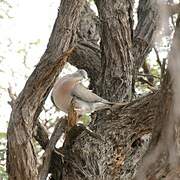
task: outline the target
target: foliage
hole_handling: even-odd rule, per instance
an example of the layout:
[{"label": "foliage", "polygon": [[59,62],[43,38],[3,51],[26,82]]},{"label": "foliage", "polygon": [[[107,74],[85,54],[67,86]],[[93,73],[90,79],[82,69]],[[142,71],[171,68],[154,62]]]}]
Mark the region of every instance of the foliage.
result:
[{"label": "foliage", "polygon": [[0,165],[0,176],[2,179],[3,180],[8,180],[8,177],[6,171],[5,171],[3,166]]},{"label": "foliage", "polygon": [[88,115],[84,115],[81,117],[81,121],[82,121],[84,125],[88,125],[91,119],[92,118]]}]

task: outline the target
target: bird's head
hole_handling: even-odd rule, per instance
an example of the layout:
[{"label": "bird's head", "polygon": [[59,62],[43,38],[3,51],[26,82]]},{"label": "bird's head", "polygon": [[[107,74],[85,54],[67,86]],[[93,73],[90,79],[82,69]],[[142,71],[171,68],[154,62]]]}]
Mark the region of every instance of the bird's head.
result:
[{"label": "bird's head", "polygon": [[73,76],[77,78],[81,81],[84,79],[86,79],[87,81],[88,77],[87,72],[85,70],[81,69],[77,70],[74,74],[73,72]]},{"label": "bird's head", "polygon": [[88,79],[88,75],[86,71],[82,69],[80,69],[77,71],[83,78],[84,79]]}]

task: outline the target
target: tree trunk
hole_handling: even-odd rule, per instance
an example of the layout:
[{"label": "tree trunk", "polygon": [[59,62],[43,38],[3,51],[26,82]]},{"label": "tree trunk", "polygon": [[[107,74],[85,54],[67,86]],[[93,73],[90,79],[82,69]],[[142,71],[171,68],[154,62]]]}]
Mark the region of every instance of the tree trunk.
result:
[{"label": "tree trunk", "polygon": [[176,23],[176,27],[175,31],[171,50],[169,54],[168,70],[165,75],[162,84],[161,93],[159,104],[159,106],[156,117],[156,125],[153,131],[152,141],[148,151],[144,157],[138,173],[136,179],[140,180],[149,179],[158,179],[165,178],[166,180],[179,179],[180,170],[179,169],[180,164],[179,147],[179,117],[180,119],[179,110],[179,104],[180,100],[179,95],[179,87],[180,67],[179,63],[180,59],[180,16],[179,16]]},{"label": "tree trunk", "polygon": [[[84,132],[77,138],[71,149],[69,148],[68,159],[65,163],[62,179],[92,179],[118,179],[131,179],[134,175],[136,171],[137,163],[142,156],[146,149],[148,142],[144,142],[143,136],[147,133],[147,138],[152,129],[155,116],[154,112],[156,111],[158,100],[158,93],[149,96],[148,99],[144,98],[140,99],[134,107],[134,104],[130,105],[124,109],[116,109],[109,111],[102,112],[93,115],[93,121],[90,126],[94,131],[102,136],[104,140],[104,143],[95,140]],[[137,52],[133,59],[131,50],[135,50],[135,46],[132,47],[133,36],[132,35],[132,4],[128,1],[117,2],[115,1],[96,1],[99,13],[101,26],[100,37],[101,35],[101,65],[97,55],[94,61],[90,61],[88,57],[94,57],[95,52],[99,52],[97,47],[95,50],[92,45],[87,46],[91,50],[78,62],[84,62],[80,64],[72,60],[70,61],[79,67],[86,69],[91,74],[100,74],[99,80],[92,75],[92,82],[97,93],[112,101],[117,101],[131,98],[131,87],[134,63],[136,59],[138,49],[143,48],[142,52],[147,51],[147,47],[141,43],[136,41]],[[146,15],[142,18],[139,17],[142,24],[145,20],[148,27],[152,25],[153,28],[149,30],[153,36],[155,25],[154,21],[148,21],[150,10],[145,8]],[[144,2],[145,7],[151,7],[152,4],[148,0],[149,4]],[[94,63],[94,71],[90,69],[92,67],[92,63]],[[80,49],[80,54],[83,54],[82,47]],[[145,35],[145,34],[143,29],[140,33]],[[151,40],[152,35],[147,37]],[[81,42],[81,47],[84,46]],[[148,47],[150,48],[151,44]]]},{"label": "tree trunk", "polygon": [[111,101],[121,101],[125,99],[131,99],[132,71],[133,65],[133,61],[131,52],[132,44],[132,38],[133,36],[132,31],[133,21],[132,16],[132,12],[133,4],[129,1],[124,0],[120,2],[121,1],[101,0],[96,0],[96,4],[98,9],[100,22],[101,22],[100,26],[101,46],[101,68],[102,68],[98,90],[100,95],[105,98]]},{"label": "tree trunk", "polygon": [[[172,94],[168,90],[171,86],[170,76],[167,75],[160,90],[131,102],[127,105],[123,107],[115,106],[111,109],[92,114],[92,121],[89,127],[102,138],[94,138],[80,127],[73,127],[67,135],[68,139],[63,145],[64,158],[57,152],[53,150],[53,145],[58,139],[54,131],[53,137],[49,140],[46,132],[37,121],[37,117],[41,111],[42,106],[58,74],[62,69],[68,57],[72,54],[68,61],[74,65],[87,71],[91,79],[90,87],[99,95],[111,101],[129,101],[132,97],[133,82],[136,78],[136,74],[152,46],[153,39],[157,24],[158,16],[158,8],[155,0],[140,0],[138,11],[138,25],[133,33],[133,20],[132,15],[133,5],[133,1],[121,0],[95,0],[99,14],[99,19],[93,14],[87,3],[82,12],[80,22],[79,18],[81,10],[85,1],[81,0],[62,0],[58,15],[49,41],[47,49],[36,68],[28,80],[23,90],[15,102],[8,127],[7,162],[8,172],[10,179],[38,179],[38,172],[36,160],[32,142],[33,131],[36,125],[39,127],[35,138],[46,151],[48,155],[45,159],[41,173],[41,177],[45,178],[48,172],[51,173],[51,179],[76,180],[91,180],[134,179],[141,160],[148,147],[152,132],[152,142],[149,151],[153,150],[159,139],[161,132],[165,133],[162,128],[167,126],[163,119],[168,119],[171,108]],[[153,165],[159,162],[156,155],[155,161],[145,168],[144,178],[154,178],[156,173],[163,171],[168,167],[166,162],[163,166]],[[75,51],[69,49],[73,44],[75,37],[77,43]],[[140,165],[139,171],[140,173],[144,170]],[[101,39],[100,47],[98,46],[97,41]],[[147,171],[149,167],[152,167],[152,172]],[[179,32],[178,22],[176,33]],[[146,161],[146,154],[142,163]],[[178,123],[176,122],[176,128],[178,129]],[[175,36],[180,39],[179,34]],[[62,128],[57,126],[56,130]]]},{"label": "tree trunk", "polygon": [[46,51],[42,57],[40,61],[26,83],[25,87],[16,100],[11,115],[8,128],[7,143],[7,170],[9,175],[9,179],[15,180],[34,180],[38,179],[38,172],[35,152],[34,151],[32,140],[33,136],[33,130],[37,122],[36,122],[44,102],[51,89],[54,82],[58,74],[62,69],[66,61],[72,50],[63,54],[63,52],[67,51],[72,44],[79,19],[79,16],[84,3],[84,0],[71,1],[73,0],[62,0],[60,8]]},{"label": "tree trunk", "polygon": [[108,110],[102,114],[96,123],[90,128],[95,132],[100,135],[104,141],[102,142],[89,136],[86,132],[81,133],[77,138],[72,146],[68,150],[67,161],[65,157],[64,169],[63,174],[63,180],[78,179],[76,180],[91,179],[97,180],[122,179],[131,179],[135,173],[137,163],[147,148],[148,142],[143,142],[144,140],[142,136],[151,132],[153,127],[153,123],[155,119],[155,112],[158,104],[159,94],[155,93],[133,102],[123,109],[119,108],[109,111]]}]

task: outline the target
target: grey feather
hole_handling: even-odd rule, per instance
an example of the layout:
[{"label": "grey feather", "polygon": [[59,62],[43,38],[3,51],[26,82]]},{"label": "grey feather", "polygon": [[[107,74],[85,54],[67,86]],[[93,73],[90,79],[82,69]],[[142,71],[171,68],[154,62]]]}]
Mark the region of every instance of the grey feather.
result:
[{"label": "grey feather", "polygon": [[112,103],[100,97],[94,93],[90,90],[86,88],[83,84],[79,83],[81,84],[77,84],[73,89],[72,92],[72,96],[76,97],[76,98],[86,102],[91,103],[101,102],[107,104],[112,104]]}]

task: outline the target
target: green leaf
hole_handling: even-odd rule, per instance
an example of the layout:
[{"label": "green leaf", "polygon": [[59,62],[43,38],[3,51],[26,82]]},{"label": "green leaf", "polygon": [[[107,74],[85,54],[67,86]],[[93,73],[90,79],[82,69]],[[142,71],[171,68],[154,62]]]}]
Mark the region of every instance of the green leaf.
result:
[{"label": "green leaf", "polygon": [[0,165],[0,178],[2,178],[2,180],[8,180],[8,178],[7,174],[5,170],[5,167],[4,167]]},{"label": "green leaf", "polygon": [[86,115],[84,115],[81,117],[81,121],[82,121],[84,125],[88,125],[91,119],[90,116]]},{"label": "green leaf", "polygon": [[7,134],[4,132],[0,132],[0,139],[5,138],[6,138]]}]

